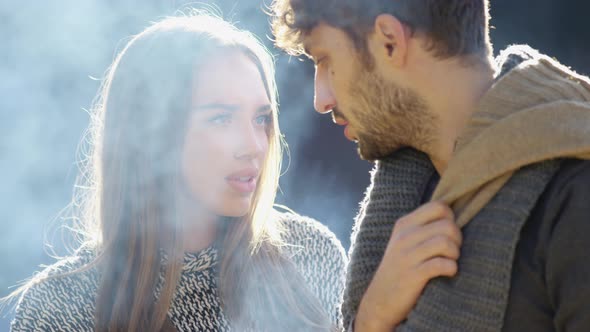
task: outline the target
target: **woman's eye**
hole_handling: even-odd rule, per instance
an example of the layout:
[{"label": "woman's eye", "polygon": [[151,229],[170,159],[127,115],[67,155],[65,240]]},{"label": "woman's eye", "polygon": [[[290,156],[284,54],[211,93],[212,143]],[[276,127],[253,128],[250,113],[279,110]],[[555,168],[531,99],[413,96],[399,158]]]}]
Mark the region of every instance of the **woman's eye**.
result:
[{"label": "woman's eye", "polygon": [[262,126],[266,126],[270,124],[272,120],[270,113],[269,114],[261,115],[257,117],[256,116],[255,123],[258,125]]},{"label": "woman's eye", "polygon": [[222,125],[231,123],[231,115],[229,114],[221,114],[208,119],[208,121],[209,123],[217,125]]}]

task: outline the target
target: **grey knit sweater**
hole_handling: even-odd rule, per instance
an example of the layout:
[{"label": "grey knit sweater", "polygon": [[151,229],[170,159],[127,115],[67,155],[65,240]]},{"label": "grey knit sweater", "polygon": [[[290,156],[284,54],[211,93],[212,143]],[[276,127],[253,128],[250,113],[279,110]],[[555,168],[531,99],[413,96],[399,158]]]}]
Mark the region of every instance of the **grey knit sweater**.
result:
[{"label": "grey knit sweater", "polygon": [[[11,325],[11,331],[92,331],[96,293],[99,282],[99,272],[94,269],[64,277],[50,279],[31,286],[23,295],[18,304],[15,317]],[[340,308],[344,284],[346,256],[340,242],[329,229],[312,219],[292,214],[284,214],[280,216],[286,227],[284,239],[291,246],[286,246],[288,253],[311,290],[318,298],[324,308],[330,315],[334,323],[341,327]],[[168,317],[178,331],[226,331],[231,329],[220,304],[217,276],[218,256],[217,249],[210,247],[198,253],[186,253],[181,277]],[[88,251],[80,251],[75,255],[51,265],[42,272],[51,275],[72,271],[87,263],[94,254]]]}]

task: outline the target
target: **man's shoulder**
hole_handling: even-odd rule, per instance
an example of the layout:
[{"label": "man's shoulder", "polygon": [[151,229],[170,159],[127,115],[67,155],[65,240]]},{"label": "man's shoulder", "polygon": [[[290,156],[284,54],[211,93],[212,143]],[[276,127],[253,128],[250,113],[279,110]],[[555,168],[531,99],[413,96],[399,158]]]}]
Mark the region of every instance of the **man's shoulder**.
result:
[{"label": "man's shoulder", "polygon": [[559,169],[548,185],[545,193],[548,199],[561,201],[565,199],[590,199],[590,171],[590,160],[570,159],[564,159]]},{"label": "man's shoulder", "polygon": [[[536,331],[552,326],[557,329],[583,331],[588,330],[588,324],[581,329],[563,327],[566,323],[580,326],[588,323],[588,303],[590,288],[579,287],[579,280],[587,280],[590,275],[589,262],[587,255],[590,245],[587,239],[590,235],[590,161],[564,158],[559,169],[548,184],[543,194],[539,199],[521,233],[512,272],[512,281],[509,300],[504,323],[504,331]],[[522,317],[531,318],[523,322]]]},{"label": "man's shoulder", "polygon": [[590,231],[590,160],[564,159],[560,167],[547,185],[543,193],[538,200],[525,227],[523,237],[534,236],[540,244],[546,244],[554,238],[556,230],[563,229],[577,230],[581,232]]}]

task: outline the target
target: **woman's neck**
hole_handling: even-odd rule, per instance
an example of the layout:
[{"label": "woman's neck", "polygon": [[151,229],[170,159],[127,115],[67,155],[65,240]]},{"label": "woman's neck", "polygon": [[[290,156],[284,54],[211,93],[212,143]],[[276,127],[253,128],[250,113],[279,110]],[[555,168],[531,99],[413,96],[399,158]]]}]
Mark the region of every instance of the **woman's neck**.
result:
[{"label": "woman's neck", "polygon": [[208,213],[198,212],[193,210],[191,211],[185,211],[184,216],[182,219],[184,221],[183,234],[183,246],[185,252],[198,252],[212,245],[216,238],[220,220],[219,217]]}]

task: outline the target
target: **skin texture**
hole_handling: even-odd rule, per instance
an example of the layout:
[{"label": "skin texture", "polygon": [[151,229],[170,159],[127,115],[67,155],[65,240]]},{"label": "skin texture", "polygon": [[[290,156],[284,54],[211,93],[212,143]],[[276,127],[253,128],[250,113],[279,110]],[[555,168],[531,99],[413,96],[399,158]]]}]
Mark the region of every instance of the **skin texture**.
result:
[{"label": "skin texture", "polygon": [[[439,174],[443,174],[447,164],[452,155],[455,144],[481,97],[493,83],[494,71],[490,59],[436,58],[426,49],[427,37],[411,30],[392,15],[381,14],[376,18],[373,32],[368,35],[366,41],[368,51],[364,53],[355,49],[351,40],[342,30],[320,23],[303,40],[307,54],[316,64],[314,105],[318,113],[326,114],[331,112],[335,123],[345,126],[345,136],[358,142],[361,158],[372,160],[385,156],[404,146],[410,146],[428,154]],[[437,276],[455,276],[462,238],[450,208],[439,202],[430,202],[397,221],[383,259],[360,304],[355,321],[355,331],[390,331],[407,317],[428,281]]]},{"label": "skin texture", "polygon": [[[182,173],[185,180],[185,215],[188,220],[187,234],[187,246],[194,251],[209,245],[214,238],[216,222],[219,216],[240,217],[248,213],[254,193],[239,191],[229,183],[228,177],[237,172],[247,172],[259,174],[268,150],[268,124],[272,121],[270,103],[258,68],[248,57],[238,52],[215,56],[197,72],[193,90],[193,111],[188,123],[182,157]],[[251,181],[258,182],[258,175]]]},{"label": "skin texture", "polygon": [[384,78],[383,73],[377,70],[368,70],[365,61],[374,61],[373,57],[364,59],[355,51],[349,37],[341,30],[322,24],[311,33],[309,40],[313,46],[308,49],[316,61],[315,88],[315,107],[318,112],[323,113],[331,112],[336,123],[347,126],[347,137],[358,142],[360,155],[362,159],[373,160],[382,158],[403,146],[414,145],[424,147],[432,143],[435,131],[436,119],[421,96],[414,89],[402,86],[394,81]]}]

